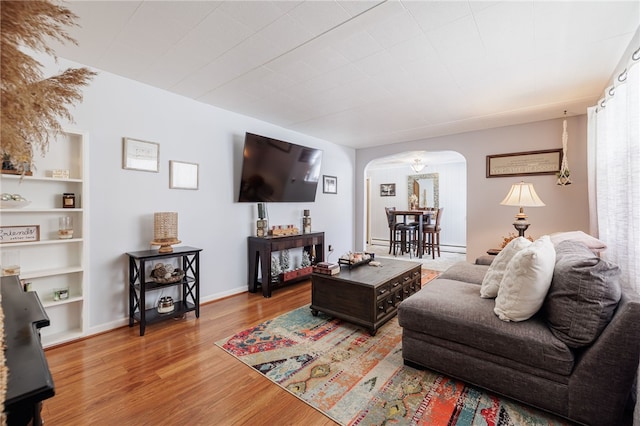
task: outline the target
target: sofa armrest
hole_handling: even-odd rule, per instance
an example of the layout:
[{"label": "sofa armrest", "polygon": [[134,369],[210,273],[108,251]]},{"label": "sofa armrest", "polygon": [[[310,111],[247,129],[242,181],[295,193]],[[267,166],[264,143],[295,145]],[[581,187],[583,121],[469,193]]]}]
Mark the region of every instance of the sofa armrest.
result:
[{"label": "sofa armrest", "polygon": [[619,424],[636,376],[640,357],[640,296],[627,286],[623,286],[623,294],[613,318],[594,343],[580,354],[569,383],[569,404],[568,411],[571,418],[586,422],[597,418],[600,424]]},{"label": "sofa armrest", "polygon": [[489,266],[473,264],[465,261],[461,261],[453,265],[440,275],[438,278],[448,279],[453,280],[476,284],[481,284],[488,267]]},{"label": "sofa armrest", "polygon": [[496,257],[495,255],[483,255],[476,258],[475,264],[480,265],[491,265],[491,264]]}]

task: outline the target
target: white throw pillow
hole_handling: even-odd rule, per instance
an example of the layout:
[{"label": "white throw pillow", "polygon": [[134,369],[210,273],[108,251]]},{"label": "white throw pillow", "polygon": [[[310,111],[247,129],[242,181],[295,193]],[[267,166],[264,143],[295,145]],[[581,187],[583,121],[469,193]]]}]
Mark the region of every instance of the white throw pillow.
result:
[{"label": "white throw pillow", "polygon": [[524,237],[518,237],[511,240],[496,256],[490,265],[483,279],[480,290],[480,296],[483,298],[494,298],[497,296],[499,287],[508,264],[515,255],[520,251],[528,247],[533,243]]},{"label": "white throw pillow", "polygon": [[524,321],[533,316],[542,306],[552,281],[556,258],[555,249],[548,234],[536,240],[528,247],[516,254],[509,263],[507,267],[498,291],[494,311],[502,321]]}]

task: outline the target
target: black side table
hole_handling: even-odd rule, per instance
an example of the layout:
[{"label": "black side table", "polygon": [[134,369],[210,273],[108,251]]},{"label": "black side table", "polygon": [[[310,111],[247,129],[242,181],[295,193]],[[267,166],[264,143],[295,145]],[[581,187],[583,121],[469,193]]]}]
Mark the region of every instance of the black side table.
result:
[{"label": "black side table", "polygon": [[[185,246],[178,246],[170,253],[160,253],[156,250],[149,250],[125,253],[129,256],[129,327],[133,326],[135,321],[139,321],[140,331],[140,336],[144,335],[147,323],[153,323],[181,316],[190,311],[195,311],[195,315],[199,319],[199,301],[200,297],[199,290],[199,255],[202,249]],[[180,281],[169,283],[161,283],[146,280],[146,263],[150,261],[152,265],[158,261],[166,258],[181,258],[181,268],[186,274]],[[171,286],[182,286],[182,299],[174,302],[174,311],[167,313],[159,313],[156,308],[145,309],[146,292]]]}]

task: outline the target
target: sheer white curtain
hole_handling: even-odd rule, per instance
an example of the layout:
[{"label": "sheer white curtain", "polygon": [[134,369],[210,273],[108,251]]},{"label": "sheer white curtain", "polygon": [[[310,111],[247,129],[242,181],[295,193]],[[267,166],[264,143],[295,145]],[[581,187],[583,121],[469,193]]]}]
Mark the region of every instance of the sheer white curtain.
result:
[{"label": "sheer white curtain", "polygon": [[[621,279],[640,292],[640,66],[637,59],[640,55],[640,48],[627,66],[626,79],[624,74],[607,92],[606,97],[596,106],[588,109],[588,125],[589,187],[591,211],[593,232],[609,246],[603,253],[603,257],[619,265],[622,272]],[[640,425],[640,396],[634,414],[634,425]]]}]

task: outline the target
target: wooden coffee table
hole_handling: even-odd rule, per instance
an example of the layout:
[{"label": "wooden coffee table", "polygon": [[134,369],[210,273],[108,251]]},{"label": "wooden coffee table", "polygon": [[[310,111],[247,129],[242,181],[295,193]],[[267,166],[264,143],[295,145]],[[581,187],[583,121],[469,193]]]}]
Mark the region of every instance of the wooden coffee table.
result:
[{"label": "wooden coffee table", "polygon": [[367,328],[372,335],[376,334],[378,328],[396,315],[398,303],[421,289],[421,263],[382,258],[376,260],[380,262],[381,266],[362,265],[351,268],[343,266],[340,273],[332,276],[314,273],[312,277],[312,293],[311,312],[315,317],[319,311],[332,316]]}]

